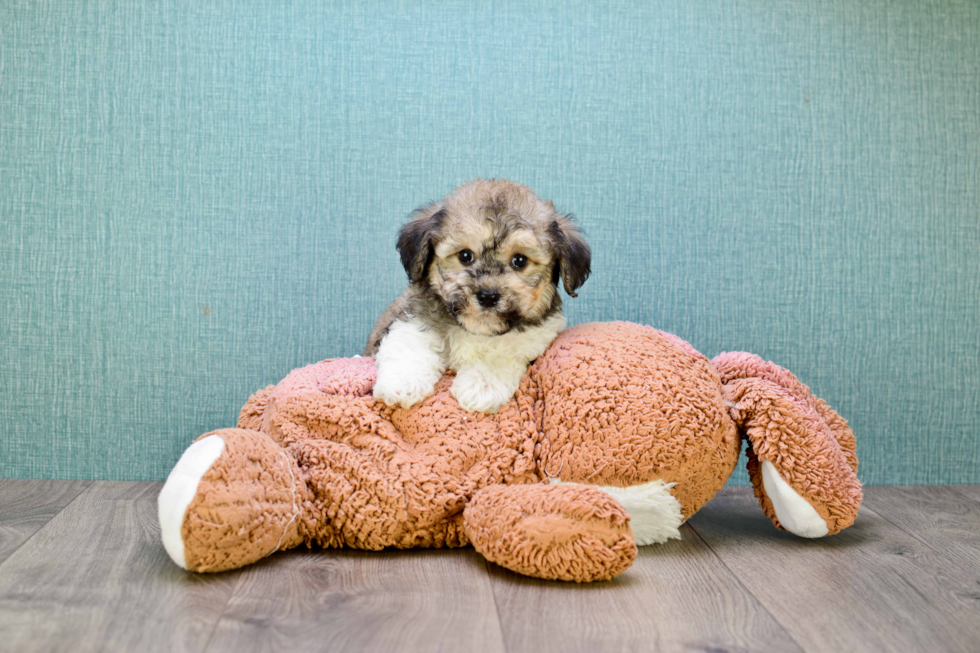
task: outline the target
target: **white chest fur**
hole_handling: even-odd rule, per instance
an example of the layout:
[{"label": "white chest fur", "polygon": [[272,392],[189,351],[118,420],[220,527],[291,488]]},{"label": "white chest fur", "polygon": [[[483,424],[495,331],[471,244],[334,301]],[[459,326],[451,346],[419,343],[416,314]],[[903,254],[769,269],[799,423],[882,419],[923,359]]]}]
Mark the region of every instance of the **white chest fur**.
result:
[{"label": "white chest fur", "polygon": [[472,412],[495,412],[512,398],[518,388],[529,363],[543,353],[566,324],[566,317],[557,313],[537,326],[496,336],[477,335],[455,327],[442,336],[419,320],[396,320],[383,340],[375,357],[378,368],[378,376],[373,395],[391,405],[411,406],[432,394],[435,384],[447,367],[458,372],[450,391],[462,407]]},{"label": "white chest fur", "polygon": [[445,349],[448,366],[458,373],[450,391],[462,407],[473,412],[495,412],[512,398],[517,390],[530,362],[543,353],[567,323],[563,315],[555,314],[537,326],[496,336],[476,335],[459,328],[452,328],[446,335]]},{"label": "white chest fur", "polygon": [[528,363],[542,354],[560,332],[566,327],[567,319],[561,314],[555,314],[537,326],[528,328],[522,331],[512,331],[501,335],[493,336],[474,334],[458,327],[451,328],[446,335],[447,364],[456,371],[468,365],[483,365],[495,367],[518,365],[522,367],[521,374],[526,368]]}]

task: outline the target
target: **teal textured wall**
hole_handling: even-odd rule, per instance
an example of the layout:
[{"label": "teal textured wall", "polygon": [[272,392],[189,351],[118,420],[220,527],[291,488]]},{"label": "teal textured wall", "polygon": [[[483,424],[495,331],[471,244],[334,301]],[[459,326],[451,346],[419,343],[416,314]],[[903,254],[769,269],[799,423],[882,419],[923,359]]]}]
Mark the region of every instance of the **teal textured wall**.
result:
[{"label": "teal textured wall", "polygon": [[347,2],[323,9],[290,2],[9,2],[0,3],[0,410],[0,476],[161,480],[194,436],[232,423],[250,392],[311,361],[359,352],[372,321],[405,282],[393,246],[395,231],[410,209],[475,176],[501,176],[521,181],[579,217],[594,248],[594,276],[567,308],[572,322],[626,318],[675,332],[707,354],[748,349],[789,368],[850,420],[858,436],[863,478],[868,483],[980,483],[980,4],[973,2],[690,0],[596,3]]}]

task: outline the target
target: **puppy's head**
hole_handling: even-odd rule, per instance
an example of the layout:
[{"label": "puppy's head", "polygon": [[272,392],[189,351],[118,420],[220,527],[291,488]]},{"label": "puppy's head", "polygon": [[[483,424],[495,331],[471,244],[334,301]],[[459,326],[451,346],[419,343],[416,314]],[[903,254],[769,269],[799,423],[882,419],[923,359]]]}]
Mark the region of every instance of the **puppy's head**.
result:
[{"label": "puppy's head", "polygon": [[541,200],[529,188],[504,180],[478,180],[462,185],[439,202],[417,210],[400,232],[397,246],[411,283],[425,287],[458,325],[475,334],[495,335],[537,324],[561,308],[557,284],[560,278],[571,297],[590,275],[590,249],[569,217],[558,213],[551,202]]}]

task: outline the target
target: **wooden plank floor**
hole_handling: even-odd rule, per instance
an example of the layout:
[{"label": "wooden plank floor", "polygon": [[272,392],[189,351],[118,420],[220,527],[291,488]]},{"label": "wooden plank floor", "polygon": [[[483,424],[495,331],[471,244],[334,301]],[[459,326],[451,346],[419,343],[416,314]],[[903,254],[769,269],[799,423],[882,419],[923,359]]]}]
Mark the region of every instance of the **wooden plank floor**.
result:
[{"label": "wooden plank floor", "polygon": [[0,480],[0,651],[627,651],[980,651],[980,492],[977,487],[869,487],[857,524],[835,537],[806,541],[775,530],[756,505],[749,488],[726,488],[682,528],[682,540],[643,549],[633,567],[614,581],[584,586],[527,579],[484,561],[473,549],[373,552],[300,550],[273,556],[249,568],[212,576],[184,573],[168,559],[159,540],[155,500],[161,484],[147,483]]}]

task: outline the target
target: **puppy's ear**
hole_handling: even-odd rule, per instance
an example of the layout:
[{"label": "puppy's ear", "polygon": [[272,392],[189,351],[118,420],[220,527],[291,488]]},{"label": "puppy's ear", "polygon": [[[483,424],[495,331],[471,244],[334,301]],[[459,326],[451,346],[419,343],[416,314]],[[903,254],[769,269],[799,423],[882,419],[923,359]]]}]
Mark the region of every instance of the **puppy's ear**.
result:
[{"label": "puppy's ear", "polygon": [[558,263],[555,267],[553,281],[557,285],[559,274],[563,282],[565,290],[570,297],[577,297],[576,290],[584,284],[590,275],[591,269],[591,251],[578,228],[572,223],[571,216],[560,216],[553,221],[549,228],[549,233],[553,241],[556,253],[558,257]]},{"label": "puppy's ear", "polygon": [[408,276],[411,283],[419,283],[424,277],[433,258],[435,240],[446,214],[440,205],[435,204],[418,209],[411,214],[409,222],[404,225],[399,234],[397,242],[397,249],[400,255],[402,264]]}]

